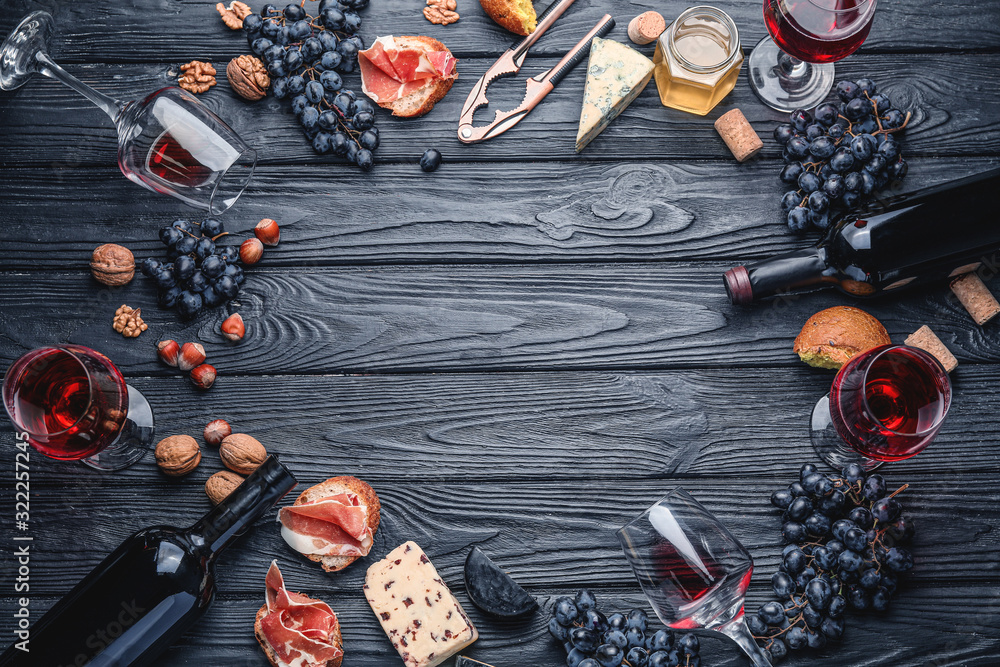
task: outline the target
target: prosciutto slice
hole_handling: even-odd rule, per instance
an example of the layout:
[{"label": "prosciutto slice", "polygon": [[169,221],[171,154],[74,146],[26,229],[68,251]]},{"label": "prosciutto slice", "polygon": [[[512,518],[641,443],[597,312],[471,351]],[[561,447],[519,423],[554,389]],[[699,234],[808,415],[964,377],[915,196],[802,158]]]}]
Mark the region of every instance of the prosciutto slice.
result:
[{"label": "prosciutto slice", "polygon": [[291,667],[308,667],[320,665],[343,655],[343,651],[332,641],[338,627],[338,618],[326,603],[301,594],[287,591],[276,561],[272,562],[265,579],[267,613],[261,620],[261,633],[284,666]]},{"label": "prosciutto slice", "polygon": [[369,49],[359,52],[358,56],[363,90],[373,101],[384,106],[421,88],[433,79],[446,79],[455,75],[456,60],[449,51],[430,51],[414,48],[401,48],[392,35],[377,38]]},{"label": "prosciutto slice", "polygon": [[291,547],[302,554],[345,556],[367,556],[372,545],[372,531],[367,521],[368,510],[357,494],[346,492],[283,508],[278,512],[278,521],[282,524],[281,535]]}]

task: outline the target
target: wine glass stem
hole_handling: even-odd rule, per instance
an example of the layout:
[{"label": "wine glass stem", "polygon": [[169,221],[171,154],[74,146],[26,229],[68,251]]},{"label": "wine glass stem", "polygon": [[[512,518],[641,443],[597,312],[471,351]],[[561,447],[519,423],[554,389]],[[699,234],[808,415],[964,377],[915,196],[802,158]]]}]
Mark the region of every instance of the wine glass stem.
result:
[{"label": "wine glass stem", "polygon": [[39,71],[46,76],[58,80],[78,92],[100,108],[116,123],[124,107],[121,102],[94,89],[68,73],[57,64],[45,52],[41,52],[36,55],[36,59],[41,65]]},{"label": "wine glass stem", "polygon": [[725,625],[713,628],[734,640],[746,654],[749,658],[754,667],[773,667],[762,650],[757,644],[746,624],[742,613],[738,618]]},{"label": "wine glass stem", "polygon": [[779,57],[778,64],[784,74],[790,78],[800,78],[804,77],[808,74],[809,68],[808,64],[783,52]]}]

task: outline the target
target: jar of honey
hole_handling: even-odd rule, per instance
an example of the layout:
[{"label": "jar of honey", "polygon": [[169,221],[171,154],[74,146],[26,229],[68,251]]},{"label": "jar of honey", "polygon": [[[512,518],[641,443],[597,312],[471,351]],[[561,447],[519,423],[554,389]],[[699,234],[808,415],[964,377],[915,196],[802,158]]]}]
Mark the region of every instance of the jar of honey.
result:
[{"label": "jar of honey", "polygon": [[709,6],[697,6],[684,10],[657,39],[654,56],[654,74],[661,102],[665,106],[700,115],[706,115],[734,88],[744,59],[736,26],[731,17],[722,10]]}]

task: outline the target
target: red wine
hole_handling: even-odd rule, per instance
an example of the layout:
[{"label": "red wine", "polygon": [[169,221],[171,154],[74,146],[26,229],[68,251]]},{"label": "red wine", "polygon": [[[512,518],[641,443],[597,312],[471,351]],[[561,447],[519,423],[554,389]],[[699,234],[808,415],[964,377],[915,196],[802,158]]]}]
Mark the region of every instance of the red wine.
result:
[{"label": "red wine", "polygon": [[840,215],[815,247],[791,252],[727,271],[723,278],[731,302],[742,305],[763,298],[830,287],[858,297],[871,297],[976,270],[982,264],[994,271],[1000,262],[996,252],[1000,246],[1000,225],[995,222],[996,192],[1000,191],[1000,168],[915,193],[892,196],[871,203],[858,212]]},{"label": "red wine", "polygon": [[212,178],[215,173],[212,169],[204,165],[176,140],[170,132],[166,130],[156,141],[149,151],[147,162],[147,167],[150,173],[168,182],[185,187],[197,187],[204,184]]},{"label": "red wine", "polygon": [[[649,580],[657,585],[655,590],[644,587],[654,608],[666,612],[660,616],[674,619],[669,625],[675,628],[684,629],[704,627],[706,613],[713,615],[714,608],[729,609],[728,601],[742,599],[748,587],[752,573],[752,562],[748,561],[743,568],[735,570],[715,560],[695,547],[695,552],[681,554],[672,543],[665,541],[657,544],[650,565],[654,578]],[[637,569],[636,573],[642,582],[644,574]]]},{"label": "red wine", "polygon": [[148,665],[206,612],[215,592],[214,568],[217,555],[297,484],[293,476],[272,455],[216,508],[187,530],[164,526],[146,528],[132,535],[30,628],[28,654],[13,645],[0,657],[0,667],[56,667],[85,664],[89,667],[121,667]]},{"label": "red wine", "polygon": [[67,345],[62,347],[42,348],[24,356],[13,365],[5,378],[4,401],[13,421],[28,433],[31,444],[47,457],[63,460],[78,460],[98,453],[114,441],[121,429],[127,416],[128,396],[125,380],[109,358],[84,346]]},{"label": "red wine", "polygon": [[842,59],[858,49],[868,36],[874,14],[875,0],[764,0],[764,17],[766,26],[773,40],[782,51],[803,61],[815,63],[828,63]]}]

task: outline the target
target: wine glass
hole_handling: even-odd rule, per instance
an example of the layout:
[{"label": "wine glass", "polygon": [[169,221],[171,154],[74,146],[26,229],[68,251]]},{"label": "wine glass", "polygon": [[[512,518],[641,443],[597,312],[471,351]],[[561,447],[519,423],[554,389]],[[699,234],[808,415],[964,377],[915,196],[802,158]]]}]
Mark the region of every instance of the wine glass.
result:
[{"label": "wine glass", "polygon": [[150,94],[142,100],[123,103],[93,89],[66,72],[49,57],[48,50],[55,26],[52,15],[38,10],[25,17],[0,46],[0,89],[8,91],[21,86],[36,72],[60,81],[83,95],[106,113],[116,125],[119,139],[118,164],[125,176],[152,191],[172,196],[196,208],[208,210],[216,216],[232,206],[249,183],[258,156],[227,124],[189,93],[177,87],[166,87]]},{"label": "wine glass", "polygon": [[754,564],[749,553],[718,519],[681,488],[677,488],[617,532],[623,550],[641,587],[656,614],[665,625],[677,629],[707,628],[718,631],[733,639],[750,658],[755,667],[770,667],[770,662],[755,641],[744,621],[744,598],[751,579]]},{"label": "wine glass", "polygon": [[78,345],[58,345],[32,350],[15,361],[4,376],[2,393],[4,406],[18,433],[26,433],[32,446],[45,456],[60,460],[79,460],[92,467],[103,470],[115,470],[127,467],[142,458],[150,446],[154,433],[152,410],[140,391],[127,384],[119,371],[107,357],[89,348]]},{"label": "wine glass", "polygon": [[751,88],[766,105],[781,111],[812,108],[824,100],[834,83],[834,62],[852,54],[868,36],[878,0],[763,0],[764,19],[769,35],[757,44],[748,59],[748,75]]},{"label": "wine glass", "polygon": [[951,385],[947,373],[935,357],[921,349],[902,345],[885,345],[872,349],[853,358],[838,371],[829,394],[820,399],[813,411],[811,422],[811,440],[821,458],[836,469],[841,469],[849,463],[859,463],[869,471],[888,461],[902,460],[916,455],[930,443],[941,428],[951,403]]}]

